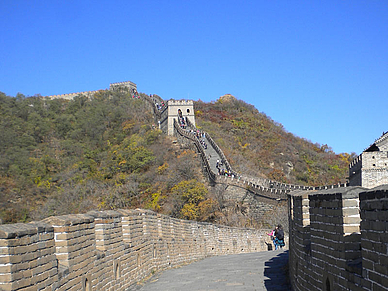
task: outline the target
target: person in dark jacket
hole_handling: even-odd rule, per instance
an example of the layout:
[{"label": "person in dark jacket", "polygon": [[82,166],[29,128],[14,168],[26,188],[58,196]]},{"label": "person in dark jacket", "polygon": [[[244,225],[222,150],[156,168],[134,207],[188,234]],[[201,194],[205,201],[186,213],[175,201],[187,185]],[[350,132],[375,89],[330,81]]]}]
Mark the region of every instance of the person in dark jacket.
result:
[{"label": "person in dark jacket", "polygon": [[280,224],[276,227],[275,231],[274,238],[275,249],[281,248],[281,249],[285,246],[284,239],[284,231],[281,225]]}]

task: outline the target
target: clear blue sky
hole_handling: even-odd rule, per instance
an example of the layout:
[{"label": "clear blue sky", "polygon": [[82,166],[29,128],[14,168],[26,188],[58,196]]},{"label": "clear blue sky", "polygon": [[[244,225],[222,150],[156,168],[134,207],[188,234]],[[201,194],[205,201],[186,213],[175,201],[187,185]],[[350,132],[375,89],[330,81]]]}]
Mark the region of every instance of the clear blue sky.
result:
[{"label": "clear blue sky", "polygon": [[35,1],[1,0],[0,5],[0,91],[14,97],[19,92],[28,96],[60,94],[109,88],[109,83],[131,80],[136,83],[140,92],[157,94],[166,99],[188,99],[214,101],[227,92],[251,104],[284,126],[287,131],[316,143],[330,145],[335,152],[355,152],[359,154],[388,128],[388,1],[356,0],[332,1],[174,1],[98,1],[66,0]]}]

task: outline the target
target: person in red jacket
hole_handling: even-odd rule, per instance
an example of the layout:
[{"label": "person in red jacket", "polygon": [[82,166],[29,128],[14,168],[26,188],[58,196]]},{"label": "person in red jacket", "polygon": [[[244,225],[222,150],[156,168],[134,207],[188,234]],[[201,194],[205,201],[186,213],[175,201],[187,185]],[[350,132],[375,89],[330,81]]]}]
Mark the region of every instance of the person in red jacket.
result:
[{"label": "person in red jacket", "polygon": [[[270,239],[274,242],[273,243],[276,251],[277,249],[277,245],[275,243],[275,232],[277,228],[276,226],[275,229],[274,229],[269,233],[266,234],[268,235],[272,238]],[[272,248],[269,248],[269,250],[272,250]]]}]

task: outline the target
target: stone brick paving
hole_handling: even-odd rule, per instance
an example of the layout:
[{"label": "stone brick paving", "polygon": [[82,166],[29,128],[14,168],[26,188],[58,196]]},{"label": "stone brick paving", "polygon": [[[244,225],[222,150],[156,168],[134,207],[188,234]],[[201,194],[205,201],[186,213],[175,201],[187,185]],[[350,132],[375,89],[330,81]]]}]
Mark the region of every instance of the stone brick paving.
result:
[{"label": "stone brick paving", "polygon": [[291,290],[288,281],[287,273],[288,259],[288,251],[277,250],[279,251],[271,251],[243,254],[211,257],[180,268],[168,270],[152,277],[143,285],[139,285],[130,290],[147,291],[162,291],[166,290],[173,291],[224,291],[233,290],[282,291]]}]

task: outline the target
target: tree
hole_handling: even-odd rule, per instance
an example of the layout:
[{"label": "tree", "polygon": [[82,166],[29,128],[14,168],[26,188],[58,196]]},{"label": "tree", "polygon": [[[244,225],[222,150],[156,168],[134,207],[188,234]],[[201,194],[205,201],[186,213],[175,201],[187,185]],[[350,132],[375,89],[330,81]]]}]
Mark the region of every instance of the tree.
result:
[{"label": "tree", "polygon": [[170,190],[174,198],[175,210],[175,214],[179,217],[185,219],[197,219],[200,214],[200,210],[199,206],[200,202],[204,201],[208,192],[204,184],[194,179],[188,181],[186,180],[179,183]]}]

